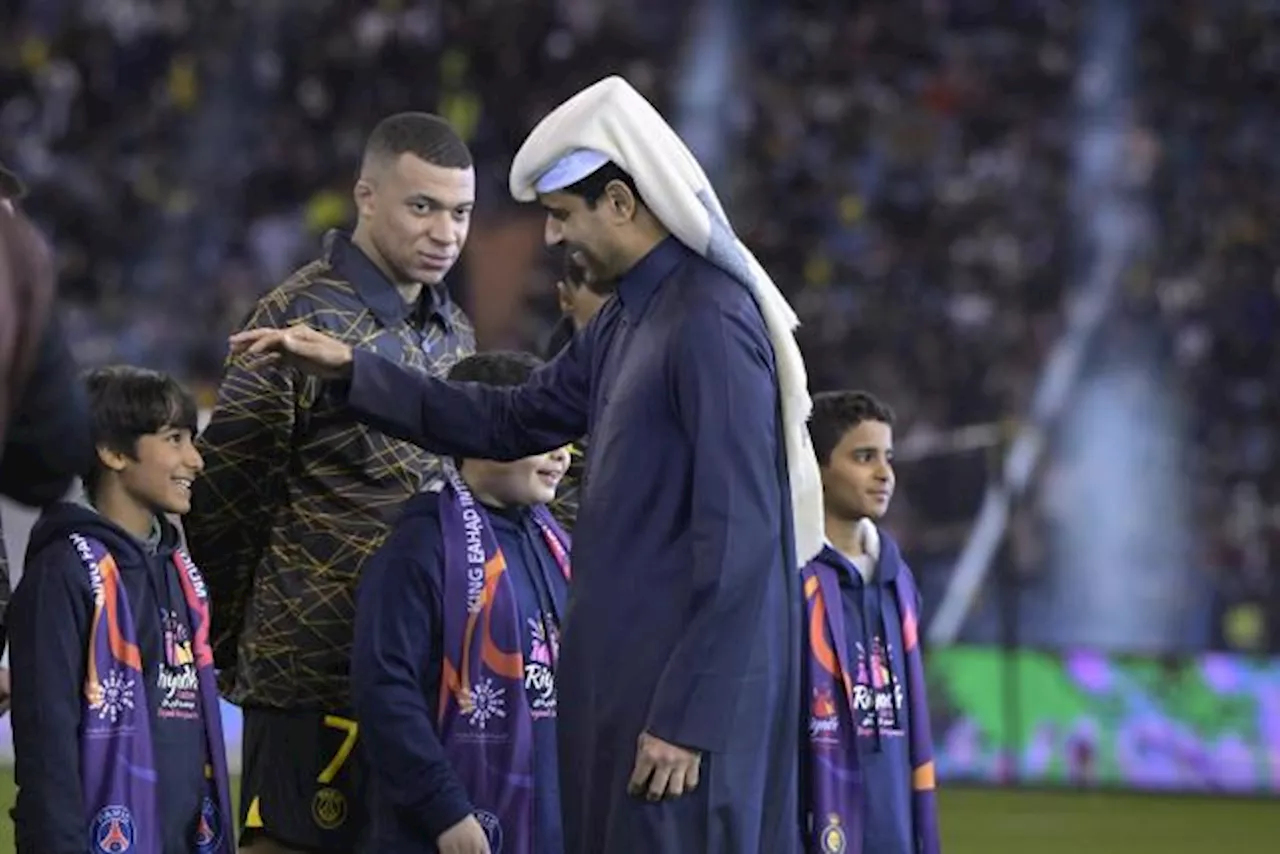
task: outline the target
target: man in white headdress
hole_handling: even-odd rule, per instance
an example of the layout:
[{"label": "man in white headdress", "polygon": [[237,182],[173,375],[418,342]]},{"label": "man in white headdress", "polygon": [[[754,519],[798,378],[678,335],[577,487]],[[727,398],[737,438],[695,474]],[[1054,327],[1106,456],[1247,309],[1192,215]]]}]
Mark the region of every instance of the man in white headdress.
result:
[{"label": "man in white headdress", "polygon": [[[800,848],[797,788],[801,718],[799,683],[800,592],[797,566],[816,554],[822,543],[821,484],[805,424],[810,405],[802,361],[792,333],[796,318],[762,268],[734,235],[702,169],[657,111],[624,81],[613,76],[579,93],[540,122],[515,157],[509,183],[517,200],[539,200],[547,212],[546,239],[588,267],[598,281],[616,281],[616,294],[554,360],[521,387],[504,389],[432,380],[303,328],[255,331],[232,338],[234,349],[269,353],[312,373],[345,381],[348,404],[358,419],[441,454],[513,460],[592,435],[573,551],[573,590],[557,667],[560,787],[567,854],[791,854]],[[492,818],[494,805],[476,804]]]}]

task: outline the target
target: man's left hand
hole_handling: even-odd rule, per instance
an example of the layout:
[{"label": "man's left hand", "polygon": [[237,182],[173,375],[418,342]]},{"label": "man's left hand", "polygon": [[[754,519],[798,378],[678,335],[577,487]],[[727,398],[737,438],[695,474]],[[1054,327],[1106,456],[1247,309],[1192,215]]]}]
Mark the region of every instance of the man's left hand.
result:
[{"label": "man's left hand", "polygon": [[350,378],[353,368],[353,348],[337,339],[299,323],[281,329],[259,328],[242,331],[229,337],[231,355],[263,355],[265,364],[278,363],[324,379]]},{"label": "man's left hand", "polygon": [[644,795],[649,801],[658,801],[664,798],[676,798],[695,790],[699,782],[701,756],[698,752],[689,750],[664,741],[647,733],[642,733],[639,738],[634,769],[628,784],[628,793],[634,796]]},{"label": "man's left hand", "polygon": [[0,667],[0,717],[9,711],[10,704],[10,674],[7,668]]}]

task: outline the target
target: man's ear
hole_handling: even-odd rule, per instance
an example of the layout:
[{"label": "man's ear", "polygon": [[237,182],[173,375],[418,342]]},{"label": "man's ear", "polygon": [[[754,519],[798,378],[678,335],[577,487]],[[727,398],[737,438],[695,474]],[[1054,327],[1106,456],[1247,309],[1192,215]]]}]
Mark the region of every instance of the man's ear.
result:
[{"label": "man's ear", "polygon": [[362,176],[356,183],[353,189],[353,200],[360,218],[368,218],[374,215],[376,190],[371,180]]},{"label": "man's ear", "polygon": [[608,211],[612,218],[620,222],[628,222],[634,219],[638,210],[638,200],[628,185],[620,180],[613,180],[605,188],[603,201],[608,207]]}]

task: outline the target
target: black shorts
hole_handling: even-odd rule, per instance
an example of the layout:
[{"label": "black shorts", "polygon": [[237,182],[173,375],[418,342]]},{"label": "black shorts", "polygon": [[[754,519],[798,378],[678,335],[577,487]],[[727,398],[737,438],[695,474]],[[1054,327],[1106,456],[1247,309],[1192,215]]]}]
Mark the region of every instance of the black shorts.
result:
[{"label": "black shorts", "polygon": [[242,787],[240,805],[241,845],[248,845],[260,834],[286,847],[318,854],[348,854],[355,851],[367,822],[366,799],[367,775],[358,741],[358,726],[352,719],[323,713],[251,708],[244,711]]}]

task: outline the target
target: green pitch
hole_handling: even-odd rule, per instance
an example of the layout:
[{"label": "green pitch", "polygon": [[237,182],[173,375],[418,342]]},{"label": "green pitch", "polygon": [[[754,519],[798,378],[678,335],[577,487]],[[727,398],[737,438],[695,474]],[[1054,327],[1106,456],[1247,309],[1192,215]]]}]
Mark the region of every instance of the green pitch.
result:
[{"label": "green pitch", "polygon": [[[941,792],[944,854],[1201,854],[1219,852],[1234,854],[1275,854],[1280,836],[1280,801],[1248,801],[1174,797],[1166,798],[1116,794],[952,789]],[[15,796],[11,769],[0,769],[0,854],[14,852],[12,826],[7,814]]]},{"label": "green pitch", "polygon": [[1274,854],[1280,834],[1280,801],[1255,801],[1097,793],[955,789],[941,792],[942,827],[945,854],[1204,854],[1208,852],[1231,852],[1235,854]]}]

